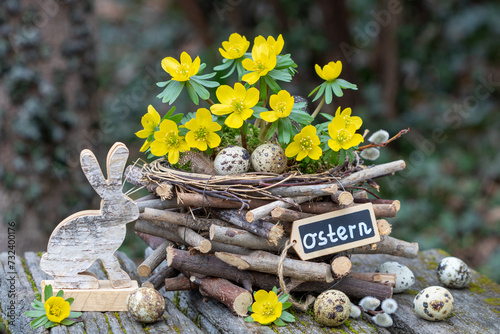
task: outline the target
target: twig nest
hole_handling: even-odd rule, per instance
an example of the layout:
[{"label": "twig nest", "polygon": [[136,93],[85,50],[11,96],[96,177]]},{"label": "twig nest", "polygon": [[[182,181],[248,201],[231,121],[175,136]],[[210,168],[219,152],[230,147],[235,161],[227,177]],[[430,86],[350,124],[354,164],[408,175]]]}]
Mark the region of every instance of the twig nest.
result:
[{"label": "twig nest", "polygon": [[389,261],[382,264],[377,267],[376,272],[396,274],[396,283],[392,293],[400,293],[411,287],[415,282],[415,278],[413,272],[406,266],[394,261]]},{"label": "twig nest", "polygon": [[318,296],[314,304],[314,312],[316,320],[320,323],[327,326],[338,326],[344,323],[349,318],[351,311],[351,303],[348,297],[343,292],[336,290],[327,290]]},{"label": "twig nest", "polygon": [[258,172],[268,172],[272,173],[281,174],[286,169],[287,165],[287,158],[283,149],[280,145],[268,143],[258,146],[254,151],[251,156],[251,161],[253,169]]},{"label": "twig nest", "polygon": [[445,288],[437,286],[431,286],[419,292],[413,302],[413,309],[422,319],[433,321],[439,321],[444,319],[452,313],[454,299],[450,292]]},{"label": "twig nest", "polygon": [[127,307],[130,314],[138,321],[144,323],[151,323],[157,321],[163,314],[165,310],[165,301],[163,296],[156,290],[152,288],[142,287],[132,292],[127,298]]},{"label": "twig nest", "polygon": [[248,171],[250,164],[250,155],[247,150],[242,147],[236,146],[228,146],[219,152],[214,161],[214,166],[215,170],[218,175],[234,175],[246,173]]},{"label": "twig nest", "polygon": [[439,264],[437,268],[437,275],[440,283],[447,287],[454,288],[463,288],[469,286],[471,282],[471,271],[465,262],[458,258],[454,257],[445,257]]}]

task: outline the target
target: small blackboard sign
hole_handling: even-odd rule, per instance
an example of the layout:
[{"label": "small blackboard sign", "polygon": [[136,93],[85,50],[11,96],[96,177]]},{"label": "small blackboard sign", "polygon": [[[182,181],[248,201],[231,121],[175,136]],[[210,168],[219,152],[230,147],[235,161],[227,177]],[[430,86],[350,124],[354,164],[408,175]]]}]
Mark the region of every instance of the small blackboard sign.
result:
[{"label": "small blackboard sign", "polygon": [[378,242],[380,239],[372,204],[367,203],[296,221],[293,224],[291,236],[291,242],[295,242],[294,249],[302,260],[305,260],[338,252],[344,250]]}]

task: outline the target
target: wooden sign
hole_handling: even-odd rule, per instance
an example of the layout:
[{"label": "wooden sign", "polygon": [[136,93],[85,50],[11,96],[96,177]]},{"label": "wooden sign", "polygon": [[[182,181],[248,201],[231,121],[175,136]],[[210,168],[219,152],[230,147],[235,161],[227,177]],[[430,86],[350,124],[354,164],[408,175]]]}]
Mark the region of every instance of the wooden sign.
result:
[{"label": "wooden sign", "polygon": [[295,221],[293,224],[290,242],[295,242],[294,249],[302,260],[306,260],[369,244],[379,242],[380,238],[373,209],[373,205],[370,203],[359,205],[340,210]]}]

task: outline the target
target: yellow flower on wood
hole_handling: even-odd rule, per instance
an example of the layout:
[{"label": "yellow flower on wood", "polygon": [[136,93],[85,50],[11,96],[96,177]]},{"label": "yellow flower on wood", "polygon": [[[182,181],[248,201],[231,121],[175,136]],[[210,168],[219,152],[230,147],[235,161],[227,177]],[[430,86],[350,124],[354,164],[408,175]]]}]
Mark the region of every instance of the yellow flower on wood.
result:
[{"label": "yellow flower on wood", "polygon": [[182,51],[180,58],[180,62],[172,57],[167,57],[162,60],[161,64],[163,69],[172,76],[172,80],[183,82],[191,79],[189,78],[197,74],[200,68],[200,58],[196,57],[194,62],[188,53]]},{"label": "yellow flower on wood", "polygon": [[270,49],[268,43],[263,43],[259,44],[254,44],[252,51],[252,59],[244,59],[242,62],[243,67],[248,71],[252,73],[245,74],[242,78],[243,81],[245,81],[251,85],[255,84],[261,77],[267,75],[269,71],[273,70],[276,66],[277,58],[276,54]]},{"label": "yellow flower on wood", "polygon": [[284,40],[281,34],[280,34],[276,40],[272,36],[268,36],[267,41],[263,36],[259,36],[255,38],[254,43],[256,45],[261,44],[266,42],[269,47],[269,48],[275,55],[279,55],[281,52],[284,46]]},{"label": "yellow flower on wood", "polygon": [[344,119],[345,123],[345,126],[347,129],[350,125],[354,125],[355,129],[359,129],[362,125],[362,120],[360,117],[356,116],[351,116],[351,112],[352,112],[351,108],[347,108],[340,112],[340,107],[337,109],[334,117]]},{"label": "yellow flower on wood", "polygon": [[333,62],[334,61],[330,62],[322,68],[317,64],[315,66],[316,73],[317,73],[319,77],[328,82],[337,79],[340,74],[342,70],[342,65],[341,61]]},{"label": "yellow flower on wood", "polygon": [[178,128],[176,123],[170,120],[163,120],[159,127],[159,131],[155,132],[154,136],[155,140],[151,145],[151,153],[156,156],[161,156],[168,155],[168,161],[172,164],[178,163],[179,157],[179,152],[189,151],[189,146],[186,142],[183,137],[178,135]]},{"label": "yellow flower on wood", "polygon": [[[135,133],[137,137],[142,138],[147,138],[156,131],[156,127],[160,124],[161,118],[159,114],[152,105],[148,105],[148,112],[141,118],[141,123],[144,129],[139,131]],[[145,151],[151,146],[151,141],[146,140],[140,150],[141,153]]]},{"label": "yellow flower on wood", "polygon": [[188,121],[185,125],[186,129],[192,130],[187,133],[185,138],[188,146],[197,148],[202,151],[207,150],[207,147],[213,148],[218,146],[220,144],[221,140],[220,136],[214,132],[221,130],[221,126],[217,123],[212,121],[212,115],[208,109],[204,108],[201,108],[197,110],[195,118]]},{"label": "yellow flower on wood", "polygon": [[286,157],[292,157],[297,156],[295,160],[299,161],[303,159],[307,156],[313,160],[317,160],[322,156],[322,151],[319,146],[320,142],[319,138],[316,133],[317,131],[313,125],[309,125],[304,127],[301,132],[294,136],[294,141],[288,145],[285,151]]},{"label": "yellow flower on wood", "polygon": [[355,124],[350,124],[346,128],[346,124],[344,118],[340,117],[335,117],[332,121],[328,126],[328,131],[331,138],[328,142],[328,146],[334,151],[338,151],[342,149],[346,150],[350,148],[358,145],[363,142],[363,138],[361,134],[355,133],[356,129]]},{"label": "yellow flower on wood", "polygon": [[261,118],[268,122],[273,122],[280,118],[284,118],[289,116],[293,107],[294,103],[294,98],[286,90],[282,90],[275,94],[270,97],[269,104],[272,110],[271,111],[261,112],[260,115]]},{"label": "yellow flower on wood", "polygon": [[70,303],[66,301],[61,297],[52,296],[44,302],[44,306],[46,313],[47,318],[51,321],[56,323],[60,323],[60,322],[68,317],[70,313]]},{"label": "yellow flower on wood", "polygon": [[253,320],[262,324],[270,324],[281,316],[282,312],[283,304],[279,302],[276,293],[273,291],[266,292],[265,290],[259,290],[254,294],[255,301],[252,306],[252,311],[254,312],[251,316]]},{"label": "yellow flower on wood", "polygon": [[218,48],[222,56],[227,59],[236,59],[241,57],[245,54],[249,47],[250,43],[245,36],[242,36],[237,33],[232,33],[227,41],[222,42],[223,48]]},{"label": "yellow flower on wood", "polygon": [[215,104],[210,107],[211,112],[216,115],[228,115],[225,120],[225,124],[229,127],[234,128],[240,128],[243,124],[244,121],[253,115],[253,111],[251,108],[257,104],[259,99],[259,93],[258,89],[252,87],[247,90],[245,88],[241,83],[235,83],[234,89],[227,85],[219,86],[216,92],[216,96],[220,102],[219,104]]}]

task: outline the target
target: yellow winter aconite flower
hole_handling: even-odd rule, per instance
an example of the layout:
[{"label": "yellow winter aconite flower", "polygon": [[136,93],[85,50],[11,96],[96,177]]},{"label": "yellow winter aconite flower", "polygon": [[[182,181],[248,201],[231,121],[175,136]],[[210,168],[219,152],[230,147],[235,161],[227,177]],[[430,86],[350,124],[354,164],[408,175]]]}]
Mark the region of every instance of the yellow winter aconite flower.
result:
[{"label": "yellow winter aconite flower", "polygon": [[70,313],[70,303],[66,301],[61,297],[52,296],[44,302],[44,306],[46,313],[47,318],[51,321],[56,323],[60,323],[60,322],[68,317]]},{"label": "yellow winter aconite flower", "polygon": [[338,151],[342,149],[346,150],[350,148],[358,145],[363,142],[363,138],[361,134],[355,133],[356,129],[355,124],[350,124],[346,128],[346,124],[344,118],[336,116],[328,126],[328,131],[331,138],[328,142],[328,146],[334,151]]},{"label": "yellow winter aconite flower", "polygon": [[317,73],[319,77],[326,81],[332,81],[336,79],[340,74],[342,70],[342,65],[341,61],[333,62],[334,61],[330,62],[321,69],[321,68],[317,63],[315,66],[316,73]]},{"label": "yellow winter aconite flower", "polygon": [[253,112],[252,108],[258,103],[259,97],[259,90],[255,88],[249,88],[247,91],[241,83],[235,83],[234,89],[227,85],[219,86],[216,92],[216,96],[221,103],[212,105],[210,109],[214,115],[225,115],[229,114],[225,120],[226,125],[232,128],[240,128],[245,120],[252,116]]},{"label": "yellow winter aconite flower", "polygon": [[245,54],[249,47],[250,43],[245,36],[242,36],[237,33],[230,34],[230,36],[228,41],[221,42],[224,49],[218,48],[222,56],[227,59],[236,59],[241,57]]},{"label": "yellow winter aconite flower", "polygon": [[221,126],[217,123],[212,121],[212,115],[208,109],[204,108],[201,108],[197,110],[195,118],[188,121],[185,125],[186,129],[192,130],[187,133],[185,138],[188,146],[197,148],[202,151],[207,150],[207,147],[213,148],[218,146],[221,141],[221,137],[214,132],[221,130]]},{"label": "yellow winter aconite flower", "polygon": [[340,112],[340,106],[336,111],[335,117],[339,118],[344,119],[345,123],[345,127],[347,128],[351,125],[354,125],[355,129],[359,129],[362,125],[362,120],[360,117],[356,116],[351,116],[351,112],[352,112],[351,108],[347,108]]},{"label": "yellow winter aconite flower", "polygon": [[259,36],[255,38],[254,43],[256,45],[261,44],[266,42],[269,47],[269,48],[275,55],[279,55],[281,52],[284,46],[284,40],[281,34],[280,34],[276,40],[272,36],[268,36],[267,41],[263,36]]},{"label": "yellow winter aconite flower", "polygon": [[316,133],[317,131],[313,125],[309,125],[304,127],[300,133],[294,136],[294,141],[288,145],[285,151],[286,157],[292,157],[297,156],[295,160],[299,161],[303,159],[307,156],[313,160],[317,160],[322,156],[322,151],[319,146],[320,142],[319,138]]},{"label": "yellow winter aconite flower", "polygon": [[290,114],[294,104],[294,98],[286,90],[282,90],[276,94],[275,94],[270,97],[269,104],[272,110],[272,111],[261,112],[260,115],[261,118],[268,122],[273,122],[280,118],[288,117]]},{"label": "yellow winter aconite flower", "polygon": [[182,82],[190,80],[190,76],[191,77],[197,74],[200,68],[200,58],[197,56],[193,62],[192,58],[186,52],[182,52],[180,58],[180,63],[172,57],[167,57],[162,60],[161,64],[163,69],[171,75],[173,80]]},{"label": "yellow winter aconite flower", "polygon": [[151,153],[156,156],[162,156],[168,154],[168,161],[172,164],[178,163],[179,157],[179,152],[187,151],[189,150],[189,146],[186,142],[183,137],[178,135],[178,128],[176,123],[170,120],[163,120],[159,127],[159,131],[155,132],[154,136],[155,140],[151,145]]},{"label": "yellow winter aconite flower", "polygon": [[252,51],[252,59],[244,59],[242,62],[243,67],[248,71],[252,73],[245,74],[241,79],[252,85],[258,81],[260,77],[267,75],[269,71],[273,70],[276,66],[277,58],[276,54],[270,49],[267,43],[263,43],[259,44],[254,44]]},{"label": "yellow winter aconite flower", "polygon": [[[161,118],[159,114],[152,105],[148,105],[148,112],[142,117],[141,122],[144,129],[139,131],[135,133],[137,137],[142,138],[147,138],[155,132],[157,126],[160,124]],[[150,141],[146,140],[140,150],[140,152],[144,152],[150,147],[151,143]]]},{"label": "yellow winter aconite flower", "polygon": [[254,294],[255,301],[252,306],[252,311],[254,312],[251,316],[253,320],[262,324],[267,324],[271,323],[280,317],[282,313],[283,304],[279,302],[276,293],[273,291],[266,292],[265,290],[259,290]]}]

